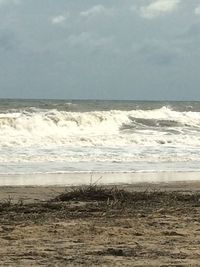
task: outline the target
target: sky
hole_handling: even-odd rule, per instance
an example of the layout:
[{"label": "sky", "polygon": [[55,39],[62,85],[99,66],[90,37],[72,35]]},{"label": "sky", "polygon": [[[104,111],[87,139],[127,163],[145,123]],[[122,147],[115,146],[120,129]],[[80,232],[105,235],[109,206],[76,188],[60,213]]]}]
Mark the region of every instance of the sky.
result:
[{"label": "sky", "polygon": [[151,100],[200,100],[200,0],[82,0],[0,0],[0,98],[87,99]]}]

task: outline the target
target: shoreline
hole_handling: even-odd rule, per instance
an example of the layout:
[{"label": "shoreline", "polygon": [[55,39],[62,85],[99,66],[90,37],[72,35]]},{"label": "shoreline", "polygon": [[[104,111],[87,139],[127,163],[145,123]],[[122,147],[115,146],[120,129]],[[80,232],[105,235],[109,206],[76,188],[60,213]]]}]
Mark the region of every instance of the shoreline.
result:
[{"label": "shoreline", "polygon": [[87,185],[92,183],[96,183],[100,185],[116,185],[129,184],[129,185],[141,183],[148,183],[150,184],[155,183],[159,183],[186,182],[200,182],[200,172],[192,171],[191,172],[185,171],[181,172],[181,171],[174,172],[170,171],[165,171],[161,172],[79,172],[57,173],[49,173],[41,174],[43,173],[33,174],[0,174],[0,187],[5,186],[74,186]]}]

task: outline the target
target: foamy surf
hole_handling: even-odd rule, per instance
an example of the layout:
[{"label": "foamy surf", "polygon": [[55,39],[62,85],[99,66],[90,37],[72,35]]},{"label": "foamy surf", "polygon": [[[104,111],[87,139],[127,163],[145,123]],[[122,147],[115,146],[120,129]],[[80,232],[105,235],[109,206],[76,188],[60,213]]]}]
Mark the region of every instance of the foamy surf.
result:
[{"label": "foamy surf", "polygon": [[162,106],[156,107],[154,103],[132,103],[132,108],[130,103],[122,102],[117,106],[112,100],[105,108],[105,102],[101,103],[80,102],[76,103],[63,102],[59,105],[58,101],[45,102],[41,104],[36,102],[27,104],[22,101],[11,108],[0,107],[0,173],[20,173],[24,171],[28,173],[38,172],[77,171],[127,171],[152,170],[156,171],[163,170],[169,171],[184,170],[199,170],[200,149],[200,116],[199,107],[196,103],[193,109],[190,102],[190,110],[184,109],[183,103],[180,109],[178,104],[170,106]]}]

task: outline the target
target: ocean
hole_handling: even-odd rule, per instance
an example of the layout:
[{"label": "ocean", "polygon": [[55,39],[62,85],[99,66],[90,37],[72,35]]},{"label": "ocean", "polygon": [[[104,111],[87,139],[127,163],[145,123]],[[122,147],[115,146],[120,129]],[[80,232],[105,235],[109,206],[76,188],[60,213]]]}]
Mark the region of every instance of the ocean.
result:
[{"label": "ocean", "polygon": [[0,174],[24,174],[47,173],[96,172],[161,172],[200,171],[200,102],[178,102],[122,101],[66,100],[11,100],[1,99],[0,104]]}]

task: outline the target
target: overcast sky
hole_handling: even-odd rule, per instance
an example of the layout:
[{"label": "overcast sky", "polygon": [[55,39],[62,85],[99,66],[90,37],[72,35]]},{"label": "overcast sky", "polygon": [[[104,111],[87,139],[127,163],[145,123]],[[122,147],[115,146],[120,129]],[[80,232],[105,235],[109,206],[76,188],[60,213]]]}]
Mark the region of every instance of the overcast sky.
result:
[{"label": "overcast sky", "polygon": [[104,99],[170,100],[200,100],[200,0],[81,0],[0,0],[0,97],[11,98]]}]

